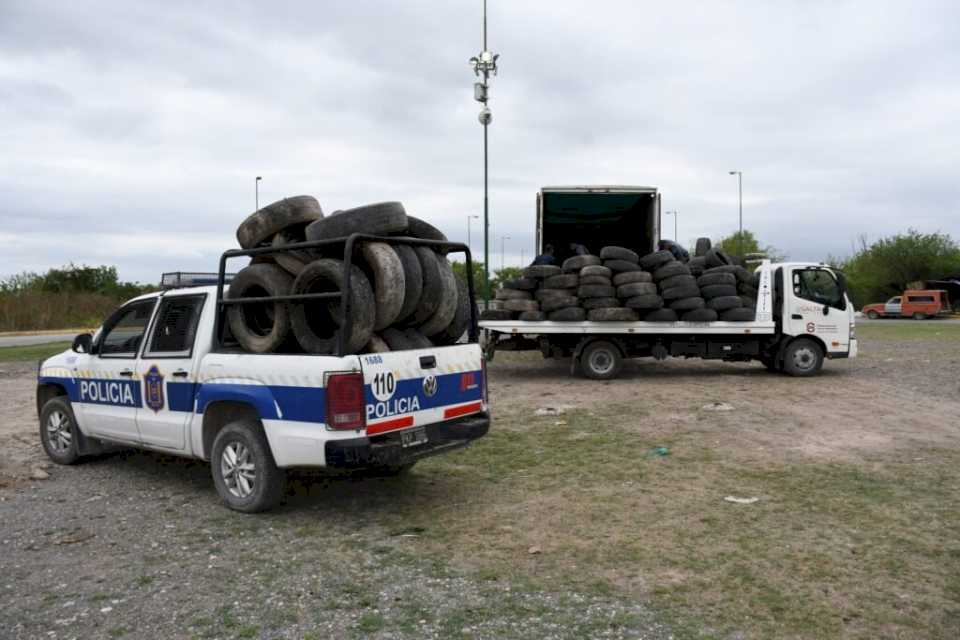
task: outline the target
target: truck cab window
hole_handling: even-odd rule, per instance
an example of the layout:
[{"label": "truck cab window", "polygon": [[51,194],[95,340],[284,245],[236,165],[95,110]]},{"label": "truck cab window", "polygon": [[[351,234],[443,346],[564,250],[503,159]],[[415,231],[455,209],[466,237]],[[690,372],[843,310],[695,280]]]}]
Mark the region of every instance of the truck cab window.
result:
[{"label": "truck cab window", "polygon": [[793,278],[794,294],[798,297],[842,310],[846,308],[843,291],[833,274],[825,269],[807,268],[794,271]]},{"label": "truck cab window", "polygon": [[190,357],[192,350],[204,297],[205,296],[177,296],[164,298],[161,303],[146,354],[150,356],[169,357]]},{"label": "truck cab window", "polygon": [[105,325],[99,348],[99,352],[102,357],[127,358],[135,358],[155,305],[155,298],[130,304],[117,312]]}]

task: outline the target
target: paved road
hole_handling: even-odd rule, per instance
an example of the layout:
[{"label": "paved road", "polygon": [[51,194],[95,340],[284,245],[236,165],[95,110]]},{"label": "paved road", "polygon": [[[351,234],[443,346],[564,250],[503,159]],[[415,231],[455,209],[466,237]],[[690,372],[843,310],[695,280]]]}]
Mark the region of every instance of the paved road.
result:
[{"label": "paved road", "polygon": [[72,342],[77,333],[68,333],[66,334],[50,334],[36,335],[14,336],[0,336],[0,347],[25,346],[35,345],[67,341]]}]

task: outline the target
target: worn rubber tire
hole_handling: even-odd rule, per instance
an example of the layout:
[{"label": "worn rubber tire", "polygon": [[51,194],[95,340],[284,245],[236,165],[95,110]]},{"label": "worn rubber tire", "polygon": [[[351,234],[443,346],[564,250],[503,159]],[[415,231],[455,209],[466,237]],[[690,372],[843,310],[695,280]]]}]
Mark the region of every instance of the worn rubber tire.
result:
[{"label": "worn rubber tire", "polygon": [[[64,465],[73,465],[81,459],[79,452],[79,432],[76,419],[68,396],[57,396],[47,400],[41,408],[39,419],[40,438],[44,451],[51,460],[57,464]],[[51,437],[56,437],[57,441],[56,445],[52,442]],[[63,441],[69,438],[69,444]]]},{"label": "worn rubber tire", "polygon": [[[263,303],[231,305],[227,307],[227,318],[233,336],[245,350],[255,353],[270,353],[282,345],[289,335],[291,327],[291,307],[285,302],[268,302]],[[232,281],[225,298],[258,297],[290,295],[295,280],[284,270],[277,265],[261,263],[250,265],[240,270]]]},{"label": "worn rubber tire", "polygon": [[512,311],[520,312],[529,311],[538,311],[540,308],[539,302],[532,300],[520,300],[517,299],[513,300],[504,301],[503,308]]},{"label": "worn rubber tire", "polygon": [[560,266],[552,265],[532,265],[523,269],[522,274],[524,277],[538,279],[544,279],[548,277],[561,274],[562,270]]},{"label": "worn rubber tire", "polygon": [[663,290],[661,296],[666,300],[676,300],[693,297],[702,297],[700,287],[695,286],[684,286]]},{"label": "worn rubber tire", "polygon": [[702,257],[693,257],[687,264],[689,269],[692,275],[699,276],[703,274],[706,269],[705,259]]},{"label": "worn rubber tire", "polygon": [[720,273],[706,273],[697,279],[697,284],[702,287],[717,285],[721,285],[736,286],[736,279],[735,275],[731,273],[722,272]]},{"label": "worn rubber tire", "polygon": [[424,335],[421,331],[415,328],[404,328],[404,333],[415,349],[429,349],[435,347],[431,340]]},{"label": "worn rubber tire", "polygon": [[546,318],[550,321],[584,321],[586,317],[586,311],[582,308],[574,306],[560,309],[548,313]]},{"label": "worn rubber tire", "polygon": [[608,279],[612,278],[613,274],[611,268],[600,265],[590,265],[581,269],[579,273],[580,277],[593,277],[595,276],[604,277]]},{"label": "worn rubber tire", "polygon": [[662,308],[664,304],[664,300],[658,295],[648,294],[627,298],[624,302],[624,306],[638,310],[654,310]]},{"label": "worn rubber tire", "polygon": [[404,266],[398,255],[389,244],[377,242],[362,242],[359,250],[364,264],[358,264],[365,272],[374,291],[376,310],[376,317],[373,331],[380,331],[396,322],[404,305],[406,288]]},{"label": "worn rubber tire", "polygon": [[386,353],[390,351],[389,345],[377,334],[372,334],[369,341],[363,348],[362,353],[367,353],[371,354],[376,353]]},{"label": "worn rubber tire", "polygon": [[623,307],[614,307],[610,308],[600,308],[587,311],[587,318],[589,321],[604,322],[611,322],[615,321],[628,322],[634,322],[640,320],[637,312],[632,309]]},{"label": "worn rubber tire", "polygon": [[589,298],[581,301],[581,305],[584,309],[589,310],[605,308],[612,308],[621,306],[617,298]]},{"label": "worn rubber tire", "polygon": [[689,268],[684,264],[678,261],[671,261],[653,271],[653,280],[658,283],[673,277],[680,275],[690,275]]},{"label": "worn rubber tire", "polygon": [[440,298],[436,293],[442,291],[442,280],[438,263],[439,257],[437,253],[426,247],[413,247],[420,264],[422,279],[421,295],[414,313],[408,317],[405,324],[415,326],[423,323],[432,316],[440,305]]},{"label": "worn rubber tire", "polygon": [[541,289],[534,292],[533,297],[538,301],[542,302],[549,298],[566,297],[576,297],[576,289]]},{"label": "worn rubber tire", "polygon": [[511,300],[531,300],[534,294],[529,291],[514,289],[498,289],[495,293],[495,299],[504,301]]},{"label": "worn rubber tire", "polygon": [[[319,257],[318,253],[305,250],[280,250],[272,254],[273,260],[295,278],[308,264]],[[293,226],[280,231],[272,237],[271,246],[276,249],[281,249],[286,245],[305,241],[303,226]]]},{"label": "worn rubber tire", "polygon": [[500,321],[508,320],[512,319],[514,315],[513,312],[501,309],[485,309],[480,312],[479,316],[479,320]]},{"label": "worn rubber tire", "polygon": [[574,288],[578,287],[580,278],[578,274],[574,273],[564,273],[566,274],[557,275],[546,278],[543,282],[544,288],[551,289],[561,289]]},{"label": "worn rubber tire", "polygon": [[742,295],[740,297],[743,307],[755,310],[756,306],[757,300],[748,296]]},{"label": "worn rubber tire", "polygon": [[813,340],[802,336],[787,345],[783,353],[783,371],[791,376],[800,377],[807,377],[815,375],[819,372],[823,364],[824,354],[822,348]]},{"label": "worn rubber tire", "polygon": [[401,324],[408,320],[416,310],[423,292],[423,273],[420,265],[420,261],[412,246],[397,244],[392,247],[401,263],[403,268],[405,288],[403,302],[394,322]]},{"label": "worn rubber tire", "polygon": [[[246,513],[253,513],[267,510],[279,504],[282,497],[285,481],[285,472],[277,467],[261,423],[257,420],[240,420],[228,423],[218,431],[214,440],[210,456],[211,471],[217,492],[229,508]],[[241,445],[249,451],[256,476],[253,483],[253,491],[249,496],[242,498],[232,495],[223,474],[222,462],[224,451],[228,446],[235,443]]]},{"label": "worn rubber tire", "polygon": [[703,308],[684,312],[681,316],[681,321],[692,322],[712,322],[718,320],[718,315],[716,311],[712,309]]},{"label": "worn rubber tire", "polygon": [[546,314],[542,311],[527,311],[519,313],[518,320],[523,321],[535,322],[544,321],[546,318]]},{"label": "worn rubber tire", "polygon": [[587,277],[580,276],[580,286],[591,285],[612,286],[612,282],[611,278],[600,276],[585,276]]},{"label": "worn rubber tire", "polygon": [[642,271],[640,266],[632,262],[621,260],[607,260],[602,264],[616,274],[628,272],[638,272]]},{"label": "worn rubber tire", "polygon": [[721,273],[726,273],[735,274],[737,267],[736,265],[722,265],[718,266],[710,267],[704,271],[704,275],[710,274]]},{"label": "worn rubber tire", "polygon": [[701,287],[701,295],[708,300],[720,297],[737,296],[737,288],[731,285],[715,284]]},{"label": "worn rubber tire", "polygon": [[[341,330],[341,305],[339,299],[308,301],[291,306],[291,323],[294,335],[300,345],[307,353],[327,354],[337,354]],[[351,265],[351,298],[352,320],[350,338],[346,345],[346,354],[352,354],[361,350],[370,340],[376,317],[376,305],[373,289],[363,271],[355,265]],[[333,259],[320,259],[307,266],[294,282],[292,289],[295,294],[319,292],[342,292],[345,282],[344,261]]]},{"label": "worn rubber tire", "polygon": [[716,267],[734,264],[730,256],[722,250],[718,248],[712,248],[705,253],[706,263],[709,267]]},{"label": "worn rubber tire", "polygon": [[445,329],[438,333],[428,336],[432,343],[442,346],[454,344],[469,330],[471,319],[471,306],[475,304],[469,294],[469,289],[465,279],[457,275],[456,279],[457,289],[457,309],[452,321]]},{"label": "worn rubber tire", "polygon": [[562,269],[564,273],[577,273],[583,268],[587,266],[600,265],[601,261],[598,256],[590,255],[580,255],[569,258],[563,262]]},{"label": "worn rubber tire", "polygon": [[[407,215],[407,230],[404,235],[411,237],[420,239],[447,242],[447,236],[441,231],[429,223],[423,220],[413,216]],[[448,250],[444,248],[433,249],[442,255],[446,255]]]},{"label": "worn rubber tire", "polygon": [[677,314],[674,310],[666,308],[667,309],[657,309],[646,314],[643,319],[644,321],[655,322],[676,322],[679,318]]},{"label": "worn rubber tire", "polygon": [[695,257],[705,257],[708,251],[711,249],[712,245],[710,238],[705,237],[701,237],[696,240],[695,249]]},{"label": "worn rubber tire", "polygon": [[306,236],[308,240],[326,240],[348,236],[354,233],[360,233],[376,235],[387,235],[401,233],[408,229],[408,220],[403,205],[398,202],[381,202],[341,211],[315,221],[306,228]]},{"label": "worn rubber tire", "polygon": [[580,298],[605,298],[616,297],[616,290],[613,286],[599,285],[585,285],[579,287],[577,291],[577,296]]},{"label": "worn rubber tire", "polygon": [[680,275],[672,276],[659,281],[658,286],[665,290],[670,288],[682,286],[697,286],[697,279],[691,275],[682,274]]},{"label": "worn rubber tire", "polygon": [[410,328],[406,329],[395,327],[391,327],[381,332],[381,337],[388,345],[391,351],[404,351],[417,349],[418,347],[415,341],[411,339],[407,332]]},{"label": "worn rubber tire", "polygon": [[663,250],[665,251],[657,251],[642,257],[639,261],[639,265],[646,271],[652,271],[667,263],[676,260],[670,251]]},{"label": "worn rubber tire", "polygon": [[758,290],[750,285],[741,284],[737,288],[738,293],[745,296],[749,297],[755,300],[758,296]]},{"label": "worn rubber tire", "polygon": [[270,204],[249,215],[238,227],[236,236],[241,247],[247,249],[255,247],[267,241],[280,231],[290,226],[310,224],[323,218],[323,213],[318,201],[312,196],[305,195],[287,198]]},{"label": "worn rubber tire", "polygon": [[548,313],[558,310],[578,306],[578,301],[576,297],[566,296],[559,296],[557,297],[552,297],[542,300],[540,304],[540,309]]},{"label": "worn rubber tire", "polygon": [[626,248],[617,246],[608,246],[601,249],[600,254],[601,259],[606,260],[621,260],[633,263],[638,265],[640,258],[636,252]]},{"label": "worn rubber tire", "polygon": [[643,271],[629,271],[615,274],[612,279],[613,285],[618,287],[626,284],[642,282],[648,283],[652,282],[652,276],[650,273]]},{"label": "worn rubber tire", "polygon": [[622,285],[616,288],[616,294],[618,298],[629,298],[649,294],[656,295],[658,291],[657,285],[649,282],[635,282]]},{"label": "worn rubber tire", "polygon": [[753,279],[753,274],[745,267],[737,265],[733,272],[738,283],[750,285]]},{"label": "worn rubber tire", "polygon": [[580,357],[580,363],[581,369],[587,378],[598,380],[608,380],[616,378],[622,370],[623,362],[622,354],[619,348],[611,342],[604,340],[597,340],[588,344],[583,350]]},{"label": "worn rubber tire", "polygon": [[539,283],[537,279],[522,277],[503,282],[503,288],[530,291],[537,289]]},{"label": "worn rubber tire", "polygon": [[458,294],[457,281],[451,264],[444,256],[438,256],[437,262],[441,277],[442,288],[438,294],[440,298],[440,303],[436,311],[430,318],[417,328],[425,335],[432,335],[445,329],[453,320],[456,314],[458,303]]},{"label": "worn rubber tire", "polygon": [[707,301],[707,308],[715,310],[719,312],[742,307],[742,302],[738,296],[734,295],[735,296],[725,296],[715,297]]},{"label": "worn rubber tire", "polygon": [[690,297],[676,300],[670,303],[669,308],[679,312],[689,311],[704,308],[706,304],[705,300],[700,297]]},{"label": "worn rubber tire", "polygon": [[733,308],[723,311],[720,315],[720,320],[726,321],[739,322],[753,321],[755,318],[755,309],[744,307]]}]

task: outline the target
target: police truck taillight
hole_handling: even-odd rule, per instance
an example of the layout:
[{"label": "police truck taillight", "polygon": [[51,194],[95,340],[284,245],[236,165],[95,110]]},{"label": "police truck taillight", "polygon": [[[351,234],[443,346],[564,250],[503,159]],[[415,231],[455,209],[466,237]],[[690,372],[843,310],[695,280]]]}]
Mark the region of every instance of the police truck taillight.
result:
[{"label": "police truck taillight", "polygon": [[354,430],[363,428],[365,424],[365,409],[363,376],[359,373],[333,374],[328,377],[326,390],[327,406],[327,424],[329,428],[340,430]]}]

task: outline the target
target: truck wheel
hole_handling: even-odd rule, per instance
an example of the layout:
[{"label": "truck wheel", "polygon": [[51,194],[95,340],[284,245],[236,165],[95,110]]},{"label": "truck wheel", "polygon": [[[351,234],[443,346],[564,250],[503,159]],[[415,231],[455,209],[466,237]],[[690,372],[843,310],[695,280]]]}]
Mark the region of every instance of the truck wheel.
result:
[{"label": "truck wheel", "polygon": [[267,510],[278,504],[282,496],[285,474],[277,467],[260,423],[252,420],[230,422],[220,430],[214,441],[211,454],[211,467],[214,483],[218,493],[229,508],[240,512],[251,513]]},{"label": "truck wheel", "polygon": [[622,368],[622,357],[619,349],[612,343],[605,341],[593,341],[583,351],[580,358],[581,367],[586,377],[598,380],[609,380],[618,376]]},{"label": "truck wheel", "polygon": [[920,312],[918,312],[913,314],[912,318],[915,320],[923,320],[927,319],[927,314]]},{"label": "truck wheel", "polygon": [[[291,327],[290,308],[286,302],[268,302],[264,303],[239,304],[227,307],[227,316],[231,332],[245,350],[256,353],[269,353],[278,348],[286,339]],[[291,291],[294,280],[286,271],[273,264],[260,263],[247,266],[238,273],[231,283],[226,295],[227,298],[259,297],[288,295]]]},{"label": "truck wheel", "polygon": [[872,310],[867,313],[867,317],[870,319],[875,320],[879,318],[879,314],[875,311],[872,311]]},{"label": "truck wheel", "polygon": [[42,445],[47,455],[53,462],[63,465],[73,465],[80,459],[76,422],[70,402],[66,396],[58,396],[48,400],[42,407],[40,418],[40,433]]},{"label": "truck wheel", "polygon": [[383,202],[338,212],[310,224],[306,229],[307,240],[324,240],[345,237],[355,233],[361,233],[377,235],[405,232],[408,227],[408,220],[403,205],[398,202]]},{"label": "truck wheel", "polygon": [[239,225],[236,235],[240,246],[245,249],[253,248],[269,239],[275,234],[286,228],[294,225],[307,224],[322,219],[323,215],[319,202],[313,197],[305,195],[288,198],[275,202],[260,209],[249,216]]},{"label": "truck wheel", "polygon": [[821,369],[824,356],[822,348],[813,340],[806,338],[800,338],[790,343],[784,351],[783,364],[784,371],[792,376],[799,377],[805,377],[817,374]]}]

